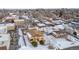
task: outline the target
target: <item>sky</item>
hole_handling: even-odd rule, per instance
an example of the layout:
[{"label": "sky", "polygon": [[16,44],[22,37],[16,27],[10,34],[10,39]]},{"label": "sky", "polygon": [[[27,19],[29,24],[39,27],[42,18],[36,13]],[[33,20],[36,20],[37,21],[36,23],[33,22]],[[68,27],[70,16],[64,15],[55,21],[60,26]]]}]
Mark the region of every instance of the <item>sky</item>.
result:
[{"label": "sky", "polygon": [[77,0],[1,0],[0,3],[0,8],[79,8],[79,1]]}]

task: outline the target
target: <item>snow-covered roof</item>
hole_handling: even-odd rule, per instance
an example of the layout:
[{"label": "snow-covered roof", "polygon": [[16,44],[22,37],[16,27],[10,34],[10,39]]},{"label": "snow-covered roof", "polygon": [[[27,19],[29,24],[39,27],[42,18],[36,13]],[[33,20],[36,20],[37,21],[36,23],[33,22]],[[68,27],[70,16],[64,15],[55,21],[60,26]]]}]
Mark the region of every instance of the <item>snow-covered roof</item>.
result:
[{"label": "snow-covered roof", "polygon": [[24,19],[18,19],[14,20],[14,22],[20,21],[24,21]]},{"label": "snow-covered roof", "polygon": [[52,27],[44,27],[44,31],[49,34],[50,33],[54,32],[53,31]]},{"label": "snow-covered roof", "polygon": [[53,28],[56,29],[62,29],[63,31],[64,27],[63,25],[57,25]]},{"label": "snow-covered roof", "polygon": [[15,26],[15,23],[7,23],[6,26]]},{"label": "snow-covered roof", "polygon": [[7,28],[4,24],[3,27],[1,24],[0,29],[0,33],[7,33]]},{"label": "snow-covered roof", "polygon": [[57,24],[61,24],[65,22],[61,20],[55,20],[53,21],[52,19],[52,23]]},{"label": "snow-covered roof", "polygon": [[47,22],[43,22],[46,24],[53,24],[51,22],[45,21]]},{"label": "snow-covered roof", "polygon": [[5,25],[4,23],[0,23],[0,27],[2,26],[6,26]]},{"label": "snow-covered roof", "polygon": [[24,15],[22,17],[26,19],[29,19],[29,17]]},{"label": "snow-covered roof", "polygon": [[37,23],[41,21],[37,20],[34,20],[34,22],[38,22]]},{"label": "snow-covered roof", "polygon": [[5,17],[5,19],[14,19],[16,18],[12,16],[9,16]]},{"label": "snow-covered roof", "polygon": [[42,27],[46,25],[42,23],[38,23],[37,26]]},{"label": "snow-covered roof", "polygon": [[10,40],[10,34],[0,34],[0,41],[5,41]]}]

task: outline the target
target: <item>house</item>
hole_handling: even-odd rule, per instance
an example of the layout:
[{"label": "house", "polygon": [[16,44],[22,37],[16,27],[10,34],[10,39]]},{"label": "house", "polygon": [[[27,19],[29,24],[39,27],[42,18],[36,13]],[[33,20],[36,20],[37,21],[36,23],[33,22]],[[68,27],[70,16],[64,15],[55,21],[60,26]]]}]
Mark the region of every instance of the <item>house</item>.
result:
[{"label": "house", "polygon": [[17,18],[16,15],[10,15],[5,17],[4,17],[3,21],[8,22],[9,22],[13,23],[16,18]]},{"label": "house", "polygon": [[67,33],[64,31],[54,31],[53,34],[54,37],[59,38],[66,38],[67,37]]},{"label": "house", "polygon": [[25,20],[23,19],[18,19],[14,20],[15,25],[17,26],[21,26],[25,24]]},{"label": "house", "polygon": [[[57,25],[53,27],[53,36],[57,38],[60,38],[68,36],[67,35],[66,31],[68,31],[66,30],[70,31],[68,30],[66,25],[62,24],[63,25]],[[69,28],[70,28],[70,27],[69,26]],[[66,28],[66,29],[65,30],[65,28]]]},{"label": "house", "polygon": [[4,33],[4,32],[7,33],[7,31],[11,30],[15,30],[15,23],[4,23],[0,24],[0,34],[1,32]]},{"label": "house", "polygon": [[65,30],[66,32],[70,34],[74,34],[72,33],[75,32],[74,28],[70,26],[67,24],[65,26],[64,24]]},{"label": "house", "polygon": [[6,24],[8,32],[10,30],[15,30],[15,23],[8,23]]}]

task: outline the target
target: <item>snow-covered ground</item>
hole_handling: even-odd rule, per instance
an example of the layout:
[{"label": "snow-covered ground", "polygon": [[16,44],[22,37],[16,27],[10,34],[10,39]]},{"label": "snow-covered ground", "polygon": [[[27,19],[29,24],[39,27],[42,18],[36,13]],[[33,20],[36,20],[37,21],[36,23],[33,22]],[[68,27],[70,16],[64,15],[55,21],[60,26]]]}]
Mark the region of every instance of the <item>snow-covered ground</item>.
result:
[{"label": "snow-covered ground", "polygon": [[[76,38],[72,36],[69,35],[68,37],[70,37],[69,40],[70,38],[71,42],[66,40],[65,38],[56,38],[52,36],[48,36],[49,39],[50,37],[50,44],[54,46],[56,50],[57,49],[62,49],[71,47],[75,46],[79,46],[79,42],[75,40]],[[77,38],[77,40],[78,40],[78,39]]]},{"label": "snow-covered ground", "polygon": [[[29,41],[26,35],[24,36],[25,38],[25,40],[27,44],[26,46],[22,45],[24,46],[20,46],[22,47],[18,49],[21,50],[48,50],[48,45],[38,45],[37,47],[33,47]],[[23,42],[22,41],[22,43],[23,43]]]},{"label": "snow-covered ground", "polygon": [[78,40],[78,39],[70,35],[68,35],[68,39],[72,41],[69,41],[64,38],[55,38],[54,36],[50,35],[48,35],[44,34],[44,38],[46,41],[45,40],[45,45],[39,45],[39,43],[37,47],[33,47],[29,41],[27,35],[24,35],[25,40],[26,44],[26,45],[25,47],[24,42],[22,38],[19,39],[19,45],[21,45],[21,49],[20,47],[19,50],[48,50],[48,46],[51,45],[53,47],[55,48],[53,49],[63,49],[75,46],[79,46],[79,41],[75,41],[77,40]]}]

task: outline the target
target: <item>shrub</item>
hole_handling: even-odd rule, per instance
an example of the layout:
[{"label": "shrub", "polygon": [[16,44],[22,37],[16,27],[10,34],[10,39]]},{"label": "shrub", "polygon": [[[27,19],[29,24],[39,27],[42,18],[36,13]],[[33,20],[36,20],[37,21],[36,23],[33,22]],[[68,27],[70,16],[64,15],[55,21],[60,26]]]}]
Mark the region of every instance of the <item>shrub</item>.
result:
[{"label": "shrub", "polygon": [[30,42],[34,40],[32,39],[30,39]]},{"label": "shrub", "polygon": [[31,42],[32,46],[37,47],[37,42],[35,41],[33,41]]},{"label": "shrub", "polygon": [[77,33],[75,32],[72,33],[75,35],[77,35]]},{"label": "shrub", "polygon": [[44,40],[40,40],[39,43],[42,45],[44,45]]}]

